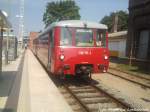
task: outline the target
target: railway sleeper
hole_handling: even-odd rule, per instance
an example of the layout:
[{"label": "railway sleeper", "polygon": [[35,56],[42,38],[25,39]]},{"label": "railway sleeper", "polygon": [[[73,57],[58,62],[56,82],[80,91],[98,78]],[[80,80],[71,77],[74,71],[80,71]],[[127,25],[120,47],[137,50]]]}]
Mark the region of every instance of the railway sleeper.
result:
[{"label": "railway sleeper", "polygon": [[106,98],[101,98],[97,97],[99,98],[85,98],[81,99],[84,103],[88,104],[92,104],[103,103],[110,103],[112,101],[110,99],[105,97]]},{"label": "railway sleeper", "polygon": [[94,95],[96,96],[78,96],[78,98],[97,98],[101,96],[98,95]]},{"label": "railway sleeper", "polygon": [[74,93],[88,93],[86,92],[91,93],[96,93],[96,90],[92,89],[84,89],[86,90],[82,89],[78,89],[80,90],[73,90]]},{"label": "railway sleeper", "polygon": [[79,93],[75,95],[80,98],[90,98],[97,97],[101,97],[103,96],[99,95],[99,93]]},{"label": "railway sleeper", "polygon": [[[99,112],[99,111],[104,109],[105,110],[112,109],[119,108],[116,104],[112,102],[113,103],[105,103],[91,104],[87,104],[87,106],[91,111],[95,111]],[[107,110],[106,112],[108,112]]]},{"label": "railway sleeper", "polygon": [[82,86],[82,84],[80,87],[72,86],[68,87],[72,90],[76,90],[81,89],[91,89],[91,86],[84,86],[86,85]]}]

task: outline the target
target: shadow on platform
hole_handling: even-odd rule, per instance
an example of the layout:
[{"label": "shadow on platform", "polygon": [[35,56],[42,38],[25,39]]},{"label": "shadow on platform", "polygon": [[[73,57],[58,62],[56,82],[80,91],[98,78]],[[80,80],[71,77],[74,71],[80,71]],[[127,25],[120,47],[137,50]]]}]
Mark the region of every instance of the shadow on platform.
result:
[{"label": "shadow on platform", "polygon": [[4,71],[6,72],[2,72],[2,76],[0,78],[0,97],[8,97],[10,93],[15,79],[17,72],[18,71]]},{"label": "shadow on platform", "polygon": [[23,59],[25,58],[22,58],[17,70],[18,71],[4,71],[2,72],[2,76],[0,78],[0,104],[1,102],[0,107],[0,112],[16,112],[17,110],[19,98],[20,90],[22,76],[23,64]]}]

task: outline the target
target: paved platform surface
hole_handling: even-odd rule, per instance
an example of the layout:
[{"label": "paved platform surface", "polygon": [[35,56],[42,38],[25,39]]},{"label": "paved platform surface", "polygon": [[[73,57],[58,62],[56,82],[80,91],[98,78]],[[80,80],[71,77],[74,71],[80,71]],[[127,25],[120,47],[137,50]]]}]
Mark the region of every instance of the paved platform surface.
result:
[{"label": "paved platform surface", "polygon": [[[9,108],[8,110],[8,106],[10,102],[11,97],[10,96],[12,93],[13,88],[15,87],[14,85],[17,78],[20,77],[19,70],[20,72],[19,67],[22,57],[22,55],[20,55],[17,59],[16,61],[12,61],[11,63],[6,66],[3,66],[2,70],[2,74],[0,76],[0,112],[4,111],[5,109],[5,112],[6,112],[6,110],[10,111],[14,111],[17,106],[18,98],[17,99],[18,94],[15,95],[15,99],[16,98],[13,102],[13,108]],[[19,93],[19,87],[17,91],[16,89],[16,93]]]},{"label": "paved platform surface", "polygon": [[9,112],[72,112],[72,110],[63,97],[59,92],[57,88],[48,76],[40,64],[30,50],[27,50],[25,54],[25,55],[20,56],[17,60],[12,63],[4,68],[3,73],[0,80],[0,112],[4,110]]}]

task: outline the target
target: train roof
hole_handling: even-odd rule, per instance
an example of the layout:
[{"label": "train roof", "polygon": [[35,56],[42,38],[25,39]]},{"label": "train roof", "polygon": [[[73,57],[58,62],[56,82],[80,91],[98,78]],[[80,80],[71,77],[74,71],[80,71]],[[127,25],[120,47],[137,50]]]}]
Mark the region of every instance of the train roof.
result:
[{"label": "train roof", "polygon": [[104,29],[108,29],[106,25],[95,22],[86,21],[80,20],[65,20],[63,21],[55,22],[49,25],[44,31],[43,33],[42,31],[42,34],[39,35],[41,35],[44,33],[47,33],[51,28],[59,26],[62,27],[75,27],[86,28],[84,27],[89,28]]},{"label": "train roof", "polygon": [[107,29],[107,26],[103,24],[101,24],[94,22],[79,20],[66,20],[64,21],[55,22],[53,25],[55,26],[68,27],[83,27],[83,29],[86,25],[86,28],[94,28],[103,29]]}]

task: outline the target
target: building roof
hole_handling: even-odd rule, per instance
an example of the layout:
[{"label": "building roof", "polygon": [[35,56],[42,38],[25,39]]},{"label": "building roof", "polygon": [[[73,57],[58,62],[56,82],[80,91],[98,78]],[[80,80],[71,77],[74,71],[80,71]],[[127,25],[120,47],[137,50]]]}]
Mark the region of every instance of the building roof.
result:
[{"label": "building roof", "polygon": [[30,32],[29,36],[30,38],[34,38],[38,36],[39,34],[39,32]]},{"label": "building roof", "polygon": [[10,28],[11,26],[10,22],[8,21],[3,11],[1,9],[0,12],[0,26],[4,25],[2,26],[5,28]]},{"label": "building roof", "polygon": [[108,36],[109,38],[118,37],[120,37],[124,35],[127,35],[127,31],[119,31],[121,32],[109,33]]}]

